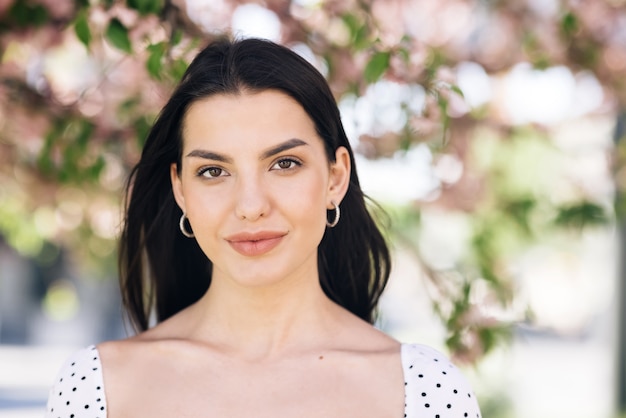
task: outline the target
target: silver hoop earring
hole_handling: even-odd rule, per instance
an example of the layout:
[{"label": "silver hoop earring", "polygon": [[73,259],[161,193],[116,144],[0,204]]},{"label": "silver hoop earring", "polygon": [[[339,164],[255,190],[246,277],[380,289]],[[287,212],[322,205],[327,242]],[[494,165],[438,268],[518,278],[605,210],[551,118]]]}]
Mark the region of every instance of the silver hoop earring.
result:
[{"label": "silver hoop earring", "polygon": [[339,205],[338,205],[333,201],[331,201],[331,202],[334,207],[335,215],[333,221],[331,222],[326,221],[326,225],[331,228],[335,227],[338,223],[340,218],[340,210]]},{"label": "silver hoop earring", "polygon": [[188,232],[186,229],[185,224],[186,214],[183,212],[179,222],[179,227],[183,235],[188,238],[194,238],[195,236],[193,232]]}]

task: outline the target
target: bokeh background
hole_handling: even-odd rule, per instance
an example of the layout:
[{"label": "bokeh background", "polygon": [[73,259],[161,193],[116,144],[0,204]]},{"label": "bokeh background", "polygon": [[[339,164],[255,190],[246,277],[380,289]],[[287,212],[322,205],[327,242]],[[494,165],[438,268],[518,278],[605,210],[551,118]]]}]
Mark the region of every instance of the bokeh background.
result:
[{"label": "bokeh background", "polygon": [[49,388],[64,358],[79,347],[129,335],[122,318],[116,280],[116,237],[120,227],[122,188],[152,121],[199,46],[222,34],[262,37],[288,45],[315,65],[327,78],[338,101],[348,136],[357,153],[357,166],[365,191],[385,208],[395,264],[390,283],[382,301],[377,326],[401,340],[427,343],[447,353],[461,366],[477,391],[485,418],[616,418],[626,412],[626,291],[623,249],[626,175],[626,0],[266,0],[0,0],[0,418],[41,417]]}]

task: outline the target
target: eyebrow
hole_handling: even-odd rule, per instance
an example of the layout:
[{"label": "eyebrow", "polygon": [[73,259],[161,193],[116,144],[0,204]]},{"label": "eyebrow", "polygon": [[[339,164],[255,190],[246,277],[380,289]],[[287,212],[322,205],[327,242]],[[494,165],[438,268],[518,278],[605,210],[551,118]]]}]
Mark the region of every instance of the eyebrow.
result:
[{"label": "eyebrow", "polygon": [[300,146],[308,145],[308,143],[300,139],[292,138],[282,143],[268,149],[261,154],[261,159],[266,159],[285,151]]},{"label": "eyebrow", "polygon": [[[262,153],[260,158],[261,160],[269,158],[280,153],[296,147],[308,145],[304,140],[293,138],[270,148],[266,150]],[[187,154],[187,157],[196,157],[228,163],[232,163],[234,161],[231,157],[218,153],[206,150],[196,149]]]}]

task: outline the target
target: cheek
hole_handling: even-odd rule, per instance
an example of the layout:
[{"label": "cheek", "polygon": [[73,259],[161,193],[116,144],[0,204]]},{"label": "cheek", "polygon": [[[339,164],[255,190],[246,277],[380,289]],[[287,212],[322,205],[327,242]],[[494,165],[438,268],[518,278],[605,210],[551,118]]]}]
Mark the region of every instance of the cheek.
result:
[{"label": "cheek", "polygon": [[195,191],[185,196],[187,211],[187,215],[195,236],[195,239],[205,255],[211,260],[215,259],[219,252],[218,240],[220,227],[226,223],[227,215],[227,210],[224,199],[217,199],[210,193],[199,193]]},{"label": "cheek", "polygon": [[201,190],[193,188],[189,188],[188,190],[185,190],[185,203],[187,211],[187,216],[192,224],[198,227],[203,226],[205,230],[206,227],[215,224],[219,222],[220,214],[226,209],[225,200],[217,198],[211,193]]},{"label": "cheek", "polygon": [[300,182],[282,190],[280,193],[284,202],[292,208],[292,212],[301,219],[316,223],[321,222],[325,223],[326,193],[326,185],[325,178],[320,175],[312,176],[305,181]]}]

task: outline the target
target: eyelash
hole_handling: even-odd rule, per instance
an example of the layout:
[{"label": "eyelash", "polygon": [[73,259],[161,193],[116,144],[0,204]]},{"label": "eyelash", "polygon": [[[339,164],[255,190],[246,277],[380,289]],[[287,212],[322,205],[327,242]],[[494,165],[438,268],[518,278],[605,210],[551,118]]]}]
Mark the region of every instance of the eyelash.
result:
[{"label": "eyelash", "polygon": [[[217,166],[206,166],[199,169],[198,168],[197,175],[199,177],[205,177],[209,179],[215,179],[221,177],[222,177],[222,173],[226,171],[222,168]],[[216,176],[205,176],[205,172],[206,173],[213,169],[221,170],[220,171],[220,175]]]},{"label": "eyelash", "polygon": [[302,166],[302,162],[299,160],[295,158],[291,157],[285,157],[278,159],[273,165],[272,163],[271,169],[272,169],[279,164],[283,162],[289,162],[294,164],[291,167],[287,168],[278,168],[275,170],[283,171],[288,170],[292,170]]},{"label": "eyelash", "polygon": [[[303,164],[300,160],[292,157],[285,157],[281,158],[272,164],[270,170],[284,171],[288,171],[293,170],[299,167]],[[220,177],[224,177],[222,174],[227,171],[219,166],[206,166],[197,170],[197,177],[204,177],[210,179],[216,179]],[[213,169],[220,170],[220,175],[216,176],[205,176],[205,172],[206,173]],[[290,167],[286,168],[273,168],[283,162],[288,162],[294,164]]]}]

